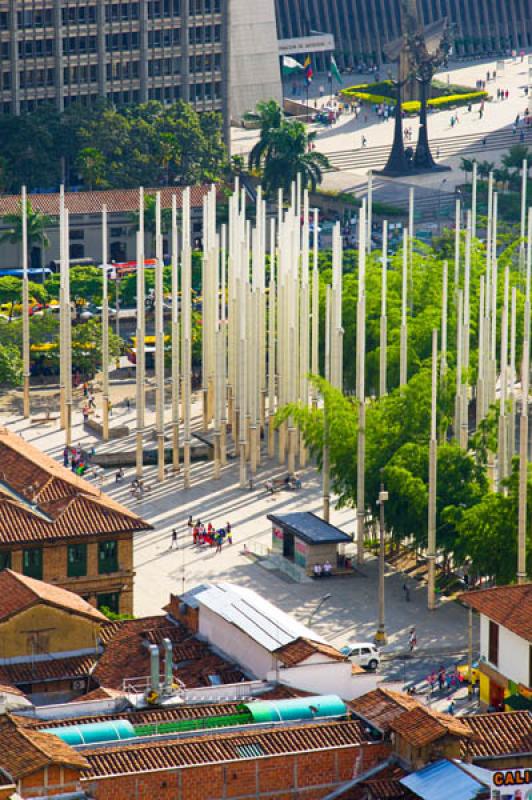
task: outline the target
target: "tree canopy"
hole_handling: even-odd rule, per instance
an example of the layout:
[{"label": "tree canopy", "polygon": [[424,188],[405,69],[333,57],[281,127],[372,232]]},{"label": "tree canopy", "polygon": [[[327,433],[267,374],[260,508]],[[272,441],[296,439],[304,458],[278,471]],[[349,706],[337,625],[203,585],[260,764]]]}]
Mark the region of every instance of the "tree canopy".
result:
[{"label": "tree canopy", "polygon": [[21,185],[27,185],[29,189],[57,188],[63,179],[67,186],[77,185],[81,179],[87,188],[126,188],[144,186],[184,184],[189,185],[219,179],[223,174],[228,159],[222,137],[221,115],[213,112],[197,113],[191,105],[181,100],[169,106],[153,100],[139,105],[116,108],[103,100],[88,108],[75,105],[61,113],[51,106],[43,106],[33,112],[14,117],[3,115],[0,120],[0,190],[18,194]]}]

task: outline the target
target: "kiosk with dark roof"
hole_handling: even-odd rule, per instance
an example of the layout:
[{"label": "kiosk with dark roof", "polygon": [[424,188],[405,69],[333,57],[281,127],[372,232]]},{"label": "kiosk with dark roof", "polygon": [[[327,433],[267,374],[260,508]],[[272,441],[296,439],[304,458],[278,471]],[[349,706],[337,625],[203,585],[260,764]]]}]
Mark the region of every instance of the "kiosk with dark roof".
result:
[{"label": "kiosk with dark roof", "polygon": [[320,574],[329,574],[336,573],[350,567],[349,561],[345,559],[343,552],[339,553],[338,545],[345,545],[352,542],[352,537],[343,531],[327,522],[311,512],[295,512],[281,515],[271,514],[266,516],[272,523],[272,551],[278,554],[300,566],[309,574],[313,574],[315,565],[322,567],[330,564],[331,570],[325,570]]}]

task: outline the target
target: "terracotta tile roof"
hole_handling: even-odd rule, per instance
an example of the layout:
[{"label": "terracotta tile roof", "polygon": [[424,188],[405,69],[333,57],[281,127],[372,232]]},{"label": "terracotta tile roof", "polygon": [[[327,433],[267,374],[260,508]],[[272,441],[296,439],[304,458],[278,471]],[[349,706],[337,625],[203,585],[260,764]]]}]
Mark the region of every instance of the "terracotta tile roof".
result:
[{"label": "terracotta tile roof", "polygon": [[532,714],[528,711],[506,712],[464,716],[459,719],[470,728],[475,737],[468,744],[462,743],[462,755],[468,754],[474,758],[486,758],[515,753],[532,754]]},{"label": "terracotta tile roof", "polygon": [[78,595],[56,586],[15,572],[10,569],[0,570],[0,622],[25,609],[37,604],[43,603],[101,622],[107,621],[103,614]]},{"label": "terracotta tile roof", "polygon": [[[108,213],[120,213],[137,211],[139,206],[139,193],[137,189],[108,190],[73,192],[65,192],[65,205],[71,215],[101,213],[103,204],[107,205]],[[51,216],[59,216],[59,192],[48,194],[31,194],[27,197],[33,208]],[[172,204],[172,195],[176,196],[178,209],[182,206],[182,188],[176,187],[162,187],[150,189],[144,189],[145,195],[161,191],[161,204],[163,208],[170,208]],[[20,195],[7,195],[0,198],[0,215],[15,213],[19,207]],[[201,207],[204,195],[208,192],[210,187],[206,186],[193,186],[191,190],[191,207]]]},{"label": "terracotta tile roof", "polygon": [[493,621],[508,629],[520,637],[532,643],[532,583],[527,584],[495,587],[461,594],[459,598],[463,603],[470,606]]},{"label": "terracotta tile roof", "polygon": [[326,656],[331,659],[338,661],[346,661],[347,657],[336,648],[330,645],[311,640],[303,637],[299,637],[291,642],[278,648],[273,652],[282,663],[288,667],[294,666],[304,661],[308,658],[318,653]]},{"label": "terracotta tile roof", "polygon": [[152,527],[134,513],[109,497],[9,430],[0,427],[0,544],[17,544],[77,537],[87,535],[106,534],[142,530]]},{"label": "terracotta tile roof", "polygon": [[87,761],[83,756],[64,743],[56,736],[38,731],[29,730],[18,725],[10,715],[3,715],[0,719],[0,751],[2,759],[2,767],[12,780],[17,781],[30,774],[49,765],[61,765],[81,769],[87,766]]},{"label": "terracotta tile roof", "polygon": [[356,786],[346,789],[344,793],[337,794],[338,800],[408,800],[417,796],[413,794],[405,787],[400,784],[400,779],[405,777],[408,773],[400,765],[393,765],[385,766],[377,773],[369,779],[364,781]]},{"label": "terracotta tile roof", "polygon": [[382,688],[378,688],[350,702],[350,706],[354,711],[381,731],[385,733],[390,729],[390,723],[406,711],[419,707],[420,704],[418,700],[403,693]]},{"label": "terracotta tile roof", "polygon": [[71,679],[88,678],[96,662],[95,655],[81,655],[63,658],[52,658],[44,661],[26,662],[0,665],[0,681],[15,684],[37,683],[62,679]]},{"label": "terracotta tile roof", "polygon": [[173,642],[174,677],[188,687],[208,686],[212,684],[208,677],[217,674],[225,684],[241,681],[245,677],[241,670],[212,652],[206,643],[195,638],[183,625],[169,621],[164,615],[121,622],[112,629],[103,629],[104,633],[102,640],[106,649],[99,660],[93,675],[100,685],[114,689],[122,689],[124,679],[150,675],[150,657],[146,643],[162,641],[166,636]]},{"label": "terracotta tile roof", "polygon": [[[69,700],[69,703],[81,702],[85,703],[86,702],[122,698],[126,697],[124,692],[103,687],[99,687],[87,693]],[[104,720],[109,718],[109,715],[105,715],[100,719]],[[41,727],[51,727],[47,722],[46,724]],[[62,725],[65,724],[63,720],[58,724]],[[89,721],[90,717],[85,720]]]},{"label": "terracotta tile roof", "polygon": [[146,742],[116,747],[92,748],[83,751],[91,767],[83,777],[90,779],[94,777],[159,769],[165,769],[226,761],[254,760],[260,755],[267,756],[359,745],[367,740],[360,721],[317,723],[303,726],[280,727],[276,729],[245,731],[234,733],[217,732],[199,737],[168,739],[155,742]]},{"label": "terracotta tile roof", "polygon": [[450,715],[436,712],[420,706],[420,707],[404,712],[390,723],[390,729],[399,735],[414,747],[422,747],[445,736],[452,736],[469,739],[473,735],[470,729],[462,722]]}]

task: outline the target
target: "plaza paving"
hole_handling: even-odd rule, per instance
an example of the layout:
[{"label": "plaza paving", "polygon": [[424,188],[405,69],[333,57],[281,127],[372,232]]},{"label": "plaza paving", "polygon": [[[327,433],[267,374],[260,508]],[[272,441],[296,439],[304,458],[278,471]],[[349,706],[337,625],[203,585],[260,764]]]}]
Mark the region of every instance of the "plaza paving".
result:
[{"label": "plaza paving", "polygon": [[[238,461],[231,460],[218,480],[212,480],[213,465],[209,462],[197,462],[192,465],[192,487],[184,491],[181,475],[169,477],[162,485],[157,482],[156,467],[146,467],[146,483],[151,487],[140,502],[131,496],[130,485],[134,470],[128,470],[123,483],[115,484],[115,470],[108,470],[101,484],[102,489],[144,517],[155,529],[137,534],[135,541],[135,613],[140,616],[158,613],[172,592],[178,593],[205,581],[230,581],[253,588],[306,624],[324,593],[332,595],[312,617],[312,626],[334,644],[341,645],[348,640],[372,640],[377,626],[377,561],[371,557],[353,576],[301,583],[292,582],[284,575],[266,569],[244,553],[244,549],[259,549],[267,546],[271,538],[271,526],[266,517],[267,513],[300,510],[321,511],[321,478],[312,465],[299,473],[304,487],[298,492],[265,493],[264,483],[269,476],[286,474],[286,467],[264,458],[253,490],[239,488]],[[454,658],[455,654],[465,653],[467,632],[466,610],[450,601],[433,613],[426,611],[426,589],[410,579],[411,602],[405,602],[403,595],[404,576],[388,570],[386,578],[387,626],[389,641],[386,651],[393,655],[406,652],[410,626],[416,625],[421,672],[438,657]],[[4,414],[0,422],[23,434],[24,438],[61,460],[64,436],[56,423],[31,427],[16,414]],[[217,525],[230,521],[234,532],[234,543],[216,554],[214,549],[193,547],[186,524],[189,514]],[[134,424],[134,411],[120,404],[124,397],[133,397],[134,385],[114,386],[114,418]],[[101,448],[102,444],[82,430],[80,409],[76,408],[74,416],[73,443]],[[351,533],[354,528],[353,509],[332,510],[331,521]],[[178,549],[170,549],[172,528],[178,531]],[[194,421],[199,426],[199,407],[196,403]],[[403,668],[394,678],[401,679],[406,675]],[[117,442],[111,446],[119,450],[124,444]],[[416,667],[413,663],[408,666],[409,676]]]},{"label": "plaza paving", "polygon": [[[499,71],[496,80],[488,82],[486,89],[494,100],[486,103],[483,119],[479,120],[478,105],[468,114],[466,107],[458,110],[459,123],[451,128],[450,119],[457,112],[441,111],[429,115],[429,135],[431,139],[459,140],[463,136],[478,135],[479,142],[491,133],[503,129],[510,131],[518,113],[522,115],[529,105],[529,99],[523,91],[528,82],[528,57],[523,62],[506,58],[504,72]],[[391,146],[394,126],[393,118],[382,123],[373,112],[365,107],[357,119],[351,113],[343,115],[333,127],[311,126],[317,133],[316,149],[328,155],[344,151],[360,152],[362,148],[362,135],[366,137],[368,150],[385,145]],[[406,177],[392,182],[395,187],[414,185],[425,191],[429,189],[450,192],[465,179],[460,167],[461,155],[467,154],[459,152],[453,156],[440,159],[440,163],[451,168],[450,173]],[[491,74],[496,68],[496,61],[487,60],[469,63],[451,62],[450,67],[436,76],[439,80],[457,84],[475,87],[476,80],[485,80],[488,70]],[[323,188],[338,191],[357,191],[366,181],[367,168],[358,168],[330,172],[324,176]],[[257,131],[234,128],[232,138],[233,154],[247,154],[257,139]],[[311,86],[311,96],[319,94],[319,86],[324,85],[326,95],[316,100],[321,106],[330,103],[327,77],[317,75]],[[505,146],[500,150],[477,151],[475,158],[497,163],[509,147]],[[369,76],[344,75],[344,87],[372,80]],[[405,126],[413,130],[412,144],[417,141],[418,117],[405,119]],[[509,90],[509,100],[496,101],[497,88]],[[515,134],[515,143],[519,143],[519,135]]]}]

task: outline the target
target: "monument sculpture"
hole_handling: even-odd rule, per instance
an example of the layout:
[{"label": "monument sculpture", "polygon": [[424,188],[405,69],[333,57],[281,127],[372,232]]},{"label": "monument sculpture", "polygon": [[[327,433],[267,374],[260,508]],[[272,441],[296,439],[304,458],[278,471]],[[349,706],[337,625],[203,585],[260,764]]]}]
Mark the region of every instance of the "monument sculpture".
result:
[{"label": "monument sculpture", "polygon": [[402,113],[396,113],[393,144],[388,161],[381,174],[391,176],[399,176],[428,171],[443,170],[448,169],[435,163],[430,150],[427,126],[427,107],[432,79],[438,67],[446,61],[451,47],[451,32],[445,18],[425,27],[420,18],[415,0],[403,0],[401,7],[403,35],[385,48],[388,58],[393,62],[398,62],[398,76],[394,84],[396,91],[396,109],[402,108],[402,103],[415,100],[420,101],[420,124],[419,135],[415,153],[409,158],[405,151],[402,124]]}]

